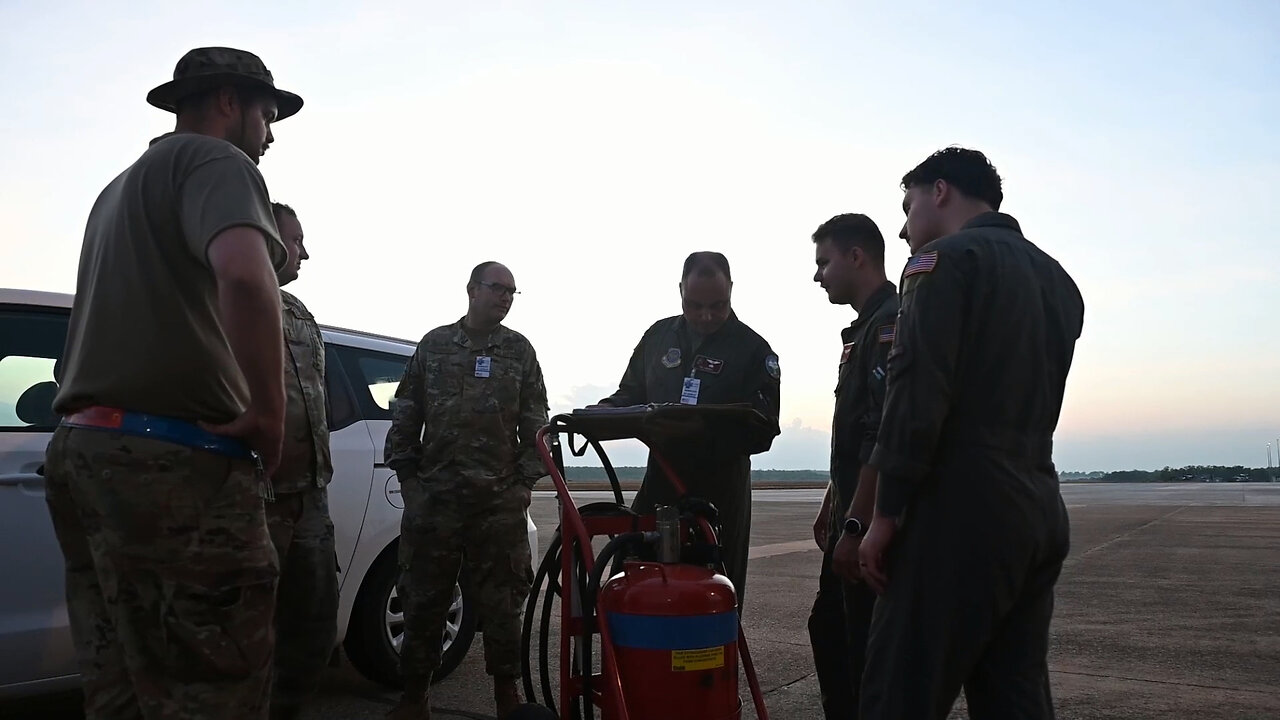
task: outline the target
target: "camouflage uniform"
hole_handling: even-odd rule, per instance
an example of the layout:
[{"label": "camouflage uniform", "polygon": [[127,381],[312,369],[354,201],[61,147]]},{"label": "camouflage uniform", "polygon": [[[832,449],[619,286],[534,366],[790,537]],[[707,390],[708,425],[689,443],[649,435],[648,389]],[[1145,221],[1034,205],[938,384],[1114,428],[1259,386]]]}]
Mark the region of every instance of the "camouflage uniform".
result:
[{"label": "camouflage uniform", "polygon": [[532,582],[532,560],[527,540],[525,515],[534,483],[546,473],[535,447],[535,434],[549,419],[543,376],[532,345],[521,335],[499,324],[482,343],[472,343],[461,321],[431,330],[419,344],[398,387],[384,455],[400,480],[405,506],[402,522],[399,592],[405,611],[405,639],[401,654],[401,673],[407,684],[429,679],[439,665],[445,617],[460,570],[465,570],[469,598],[483,623],[486,672],[499,678],[520,675],[520,632],[523,607]]},{"label": "camouflage uniform", "polygon": [[[260,171],[242,149],[226,140],[194,132],[172,132],[159,138],[101,191],[87,219],[54,412],[65,417],[46,450],[46,501],[65,562],[68,616],[79,662],[87,718],[244,720],[267,717],[274,643],[273,616],[279,566],[263,510],[260,473],[243,442],[209,436],[197,423],[229,423],[253,404],[250,389],[226,336],[219,310],[217,280],[209,260],[209,246],[228,228],[250,227],[262,236],[277,273],[287,260]],[[187,53],[174,69],[174,80],[150,91],[149,102],[172,111],[189,94],[227,83],[274,88],[273,78],[256,55],[231,48],[200,48]],[[296,95],[274,91],[282,120],[303,104]]]},{"label": "camouflage uniform", "polygon": [[276,554],[269,541],[255,467],[248,459],[238,460],[161,441],[118,433],[62,426],[55,432],[46,455],[46,496],[56,533],[64,555],[71,630],[79,657],[87,720],[103,718],[261,718],[267,706],[273,637],[270,623],[278,570]]},{"label": "camouflage uniform", "polygon": [[285,354],[286,423],[281,465],[272,479],[276,500],[266,503],[267,520],[273,543],[279,556],[281,570],[276,605],[276,657],[272,701],[273,713],[291,713],[312,693],[336,642],[338,591],[334,530],[328,508],[326,487],[333,473],[329,444],[324,381],[325,349],[317,324],[305,305],[289,292],[281,291]]}]

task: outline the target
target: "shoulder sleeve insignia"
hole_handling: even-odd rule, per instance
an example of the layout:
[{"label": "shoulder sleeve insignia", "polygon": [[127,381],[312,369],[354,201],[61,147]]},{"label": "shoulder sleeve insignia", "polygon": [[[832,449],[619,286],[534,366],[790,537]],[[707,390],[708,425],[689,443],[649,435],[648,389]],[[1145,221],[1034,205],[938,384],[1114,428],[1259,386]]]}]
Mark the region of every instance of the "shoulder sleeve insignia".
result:
[{"label": "shoulder sleeve insignia", "polygon": [[774,378],[776,380],[780,379],[780,365],[778,356],[775,354],[769,354],[765,359],[765,368],[770,377]]},{"label": "shoulder sleeve insignia", "polygon": [[916,274],[932,272],[935,268],[938,260],[938,255],[937,251],[931,251],[913,256],[908,261],[903,272],[903,279]]},{"label": "shoulder sleeve insignia", "polygon": [[894,341],[895,337],[896,326],[893,324],[889,324],[880,326],[877,331],[878,339],[880,343],[891,343]]}]

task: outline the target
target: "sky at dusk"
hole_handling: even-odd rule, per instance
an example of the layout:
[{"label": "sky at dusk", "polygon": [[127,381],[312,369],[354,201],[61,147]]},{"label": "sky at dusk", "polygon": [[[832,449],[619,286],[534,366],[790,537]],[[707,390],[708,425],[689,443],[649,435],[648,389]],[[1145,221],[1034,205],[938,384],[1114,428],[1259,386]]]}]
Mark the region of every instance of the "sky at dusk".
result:
[{"label": "sky at dusk", "polygon": [[[1061,470],[1108,470],[1203,464],[1265,465],[1267,444],[1280,437],[1280,257],[1273,240],[1280,212],[1272,196],[1280,167],[1280,3],[1137,2],[791,3],[348,3],[17,2],[0,0],[0,76],[9,101],[0,118],[0,286],[72,292],[86,215],[101,189],[173,124],[173,116],[145,104],[146,92],[170,78],[177,59],[193,46],[226,45],[259,53],[282,87],[304,96],[302,113],[274,126],[276,141],[260,165],[273,197],[297,209],[312,257],[291,289],[323,323],[416,339],[465,313],[467,272],[483,259],[507,263],[521,290],[507,323],[532,339],[544,367],[553,413],[592,402],[614,390],[637,339],[655,319],[679,313],[679,264],[693,250],[720,250],[733,264],[735,311],[771,343],[782,361],[782,434],[755,468],[825,468],[841,329],[856,317],[851,308],[832,306],[813,281],[812,230],[842,211],[870,214],[886,236],[888,274],[895,279],[909,253],[901,240],[901,176],[936,149],[955,144],[983,150],[1005,179],[1005,210],[1075,277],[1087,312],[1056,440],[1055,462]],[[642,456],[624,449],[616,462],[636,465]]]}]

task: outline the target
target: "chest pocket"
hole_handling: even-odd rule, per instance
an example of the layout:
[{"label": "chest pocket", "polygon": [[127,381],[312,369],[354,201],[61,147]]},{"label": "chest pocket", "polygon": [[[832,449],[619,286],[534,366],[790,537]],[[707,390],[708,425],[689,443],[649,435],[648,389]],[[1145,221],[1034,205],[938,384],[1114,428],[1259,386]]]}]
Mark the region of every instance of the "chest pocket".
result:
[{"label": "chest pocket", "polygon": [[301,306],[286,305],[290,317],[284,328],[287,342],[291,353],[300,370],[307,366],[321,378],[324,373],[324,358],[322,338],[314,322],[314,318],[310,312]]},{"label": "chest pocket", "polygon": [[427,345],[422,361],[423,379],[423,386],[429,408],[437,408],[442,401],[451,401],[460,396],[463,390],[463,378],[457,357],[450,345]]},{"label": "chest pocket", "polygon": [[[486,353],[472,355],[463,359],[469,365],[461,370],[467,375],[464,382],[470,406],[475,413],[518,415],[523,362],[520,355],[504,348],[491,348]],[[487,377],[481,377],[484,373],[483,361],[478,358],[487,358]]]}]

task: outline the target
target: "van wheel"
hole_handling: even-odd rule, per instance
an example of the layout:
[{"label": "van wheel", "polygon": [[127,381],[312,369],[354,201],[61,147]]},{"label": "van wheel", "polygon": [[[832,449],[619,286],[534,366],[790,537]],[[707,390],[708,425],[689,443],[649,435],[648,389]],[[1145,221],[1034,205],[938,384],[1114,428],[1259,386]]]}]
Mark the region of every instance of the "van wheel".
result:
[{"label": "van wheel", "polygon": [[[399,668],[399,654],[404,638],[404,615],[396,584],[399,576],[397,545],[393,544],[386,549],[374,564],[361,587],[354,604],[344,648],[353,666],[367,679],[395,689],[403,688]],[[455,584],[453,599],[447,615],[442,641],[441,665],[433,677],[433,682],[443,679],[459,665],[469,649],[476,631],[476,616],[468,609],[459,584]]]}]

